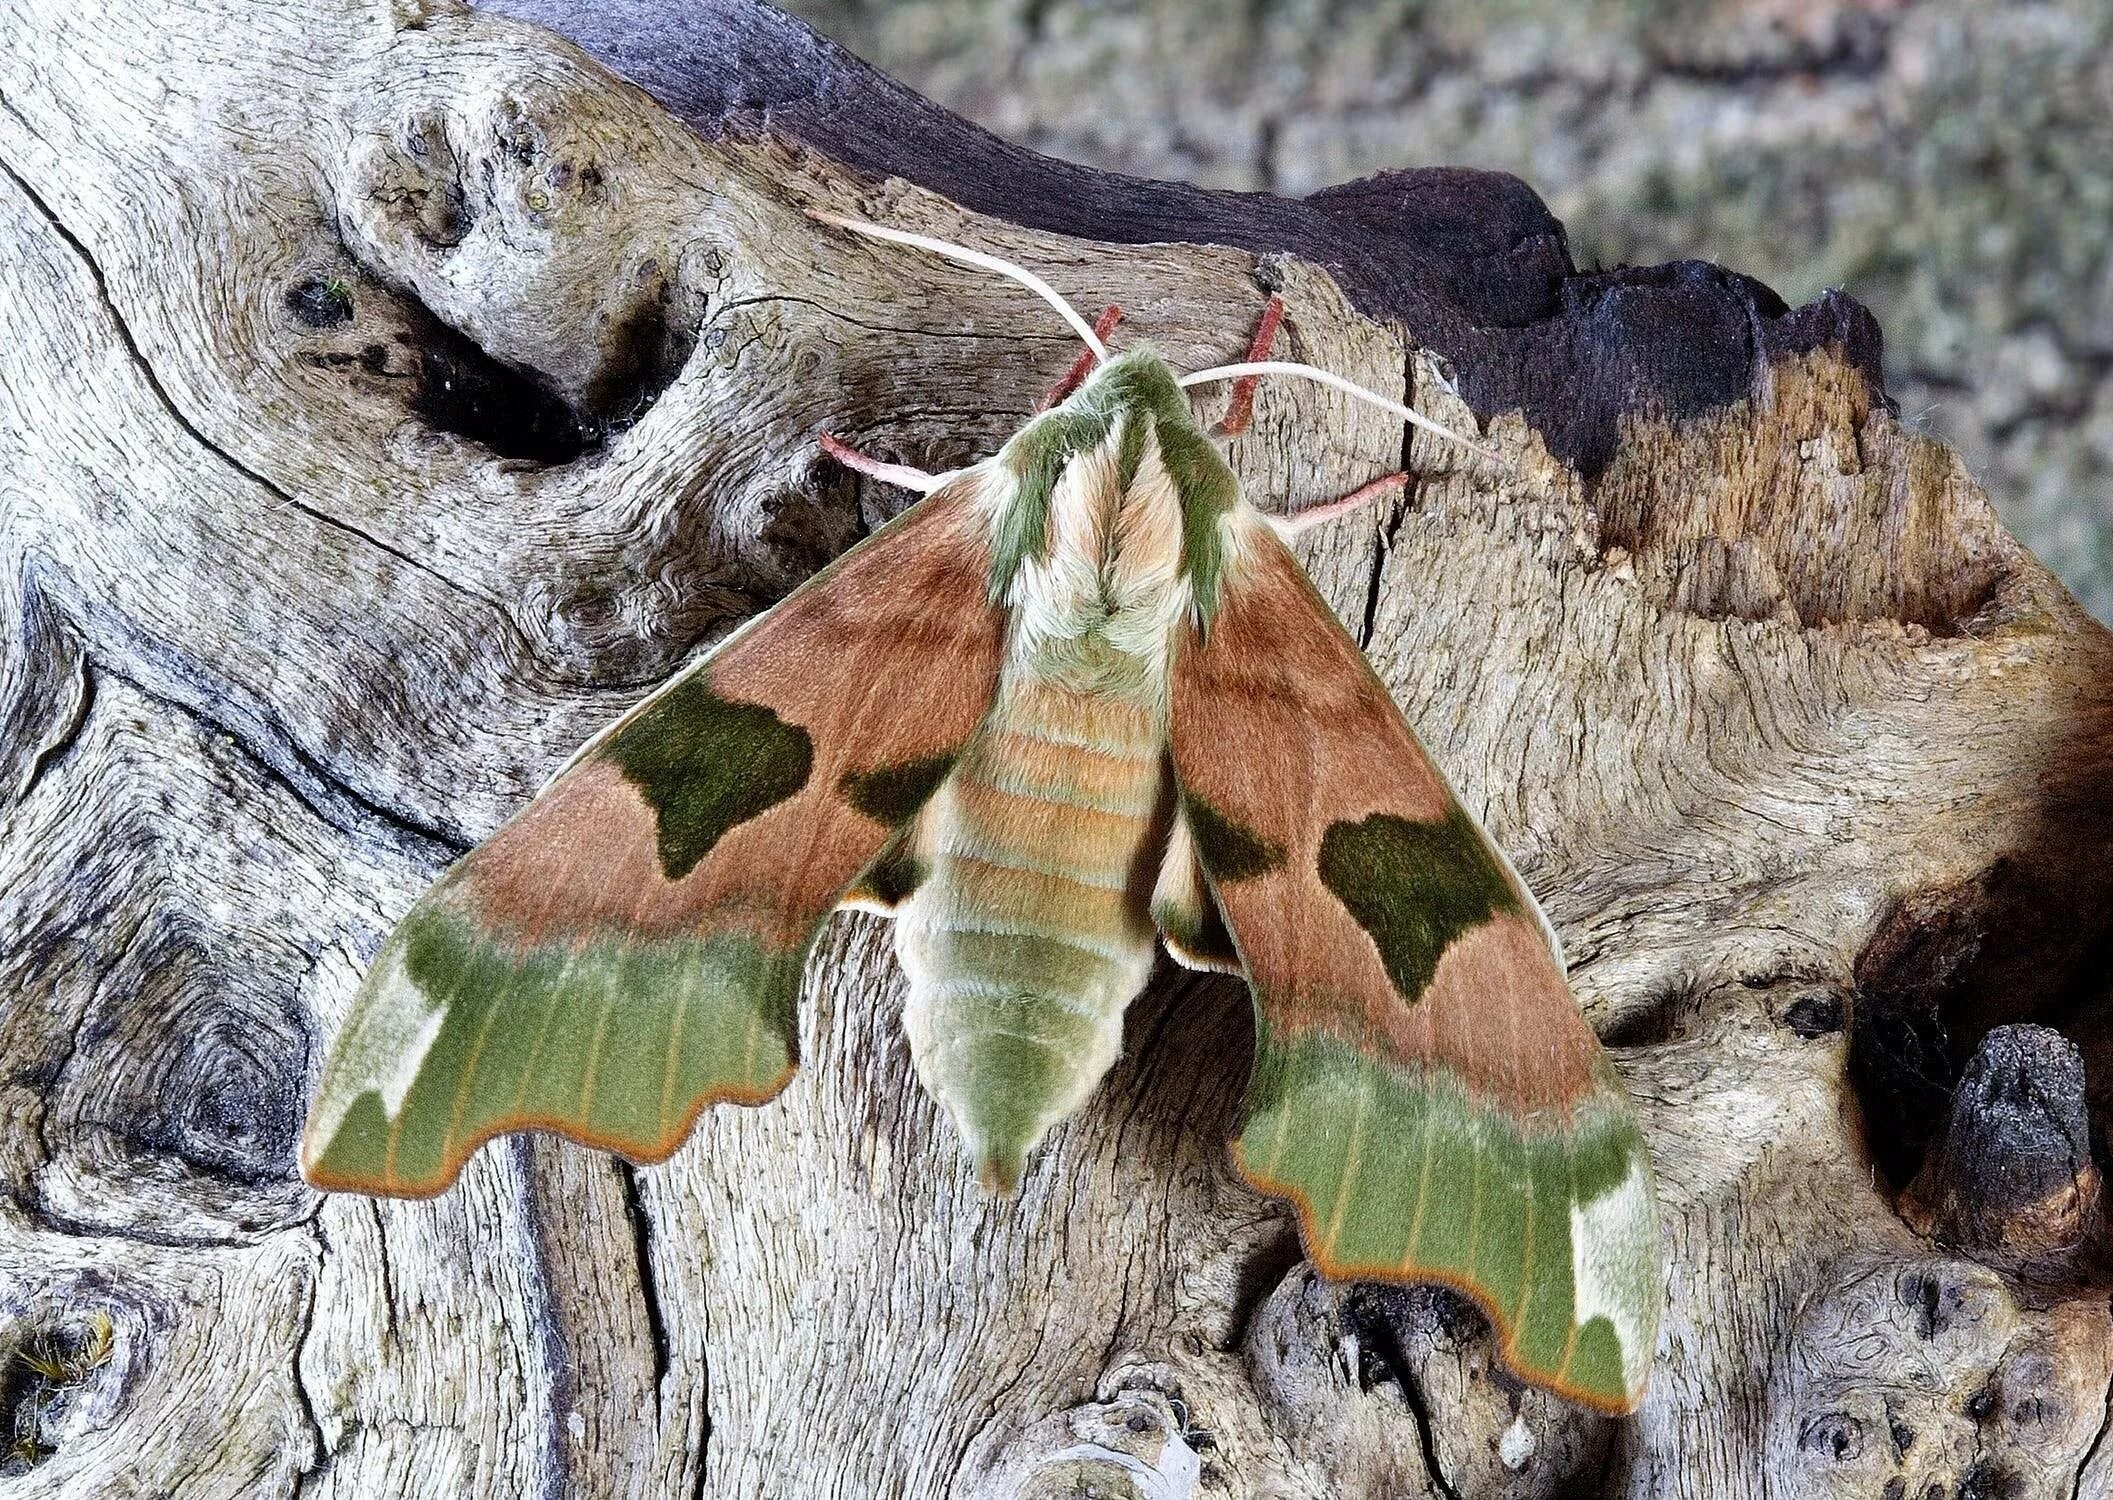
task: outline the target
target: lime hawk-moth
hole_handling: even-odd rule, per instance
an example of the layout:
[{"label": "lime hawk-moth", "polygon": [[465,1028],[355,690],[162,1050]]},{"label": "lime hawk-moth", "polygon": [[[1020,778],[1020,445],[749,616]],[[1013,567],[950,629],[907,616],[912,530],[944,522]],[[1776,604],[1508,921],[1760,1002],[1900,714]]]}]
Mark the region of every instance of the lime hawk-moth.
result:
[{"label": "lime hawk-moth", "polygon": [[[1245,1181],[1294,1204],[1307,1254],[1329,1278],[1448,1283],[1482,1305],[1514,1373],[1602,1410],[1628,1411],[1641,1399],[1664,1294],[1649,1157],[1620,1082],[1570,995],[1557,942],[1524,884],[1452,792],[1285,543],[1322,506],[1288,522],[1253,507],[1187,401],[1192,385],[1275,372],[1343,379],[1262,358],[1277,304],[1249,362],[1183,376],[1145,346],[1120,353],[1032,273],[956,246],[834,218],[830,222],[1013,275],[1055,304],[1089,347],[1065,394],[987,459],[939,477],[830,451],[926,495],[589,742],[528,806],[450,869],[386,939],[325,1066],[302,1146],[303,1173],[321,1188],[422,1196],[444,1189],[479,1144],[506,1130],[546,1128],[645,1162],[667,1157],[708,1102],[769,1100],[793,1073],[802,970],[822,923],[842,905],[890,914],[909,989],[903,1018],[919,1079],[951,1118],[988,1187],[1010,1192],[1038,1142],[1092,1092],[1119,1052],[1123,1011],[1152,971],[1158,938],[1181,964],[1245,976],[1258,1030],[1245,1126],[1231,1148]],[[1427,427],[1408,407],[1356,392]]]}]

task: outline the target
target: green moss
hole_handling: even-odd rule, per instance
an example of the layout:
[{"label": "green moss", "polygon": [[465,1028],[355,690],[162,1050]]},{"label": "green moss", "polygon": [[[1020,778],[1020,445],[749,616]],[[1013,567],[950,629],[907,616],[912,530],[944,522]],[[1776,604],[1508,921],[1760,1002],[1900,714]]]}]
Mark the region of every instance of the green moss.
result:
[{"label": "green moss", "polygon": [[1399,993],[1412,1003],[1421,997],[1444,950],[1462,933],[1489,920],[1496,912],[1521,910],[1520,899],[1471,818],[1455,803],[1443,819],[1423,823],[1380,813],[1357,823],[1335,823],[1323,835],[1319,856],[1320,878],[1370,934]]},{"label": "green moss", "polygon": [[652,806],[658,819],[657,844],[661,866],[671,881],[687,874],[730,829],[797,794],[806,783],[812,770],[812,740],[804,729],[786,722],[766,706],[725,701],[712,692],[705,672],[698,669],[672,687],[611,740],[605,752]]}]

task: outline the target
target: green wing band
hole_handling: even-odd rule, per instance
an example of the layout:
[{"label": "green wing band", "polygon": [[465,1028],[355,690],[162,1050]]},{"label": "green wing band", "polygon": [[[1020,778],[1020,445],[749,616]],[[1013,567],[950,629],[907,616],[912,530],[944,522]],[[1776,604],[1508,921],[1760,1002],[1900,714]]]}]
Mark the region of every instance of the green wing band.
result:
[{"label": "green wing band", "polygon": [[1619,1093],[1583,1101],[1566,1115],[1529,1116],[1478,1101],[1441,1066],[1411,1069],[1381,1061],[1325,1034],[1264,1032],[1259,1041],[1248,1123],[1235,1148],[1242,1172],[1257,1188],[1293,1199],[1316,1264],[1331,1278],[1445,1282],[1473,1298],[1494,1321],[1505,1362],[1523,1377],[1604,1410],[1632,1409],[1647,1373],[1662,1301],[1661,1256],[1648,1160],[1641,1135]]},{"label": "green wing band", "polygon": [[532,947],[485,937],[435,893],[394,934],[374,968],[358,1016],[342,1040],[318,1098],[346,1100],[335,1116],[317,1119],[308,1176],[319,1185],[416,1195],[440,1191],[479,1143],[503,1131],[539,1125],[643,1161],[667,1155],[704,1103],[725,1099],[762,1100],[779,1091],[794,1066],[796,1006],[806,950],[773,949],[735,934],[647,940],[618,936]]}]

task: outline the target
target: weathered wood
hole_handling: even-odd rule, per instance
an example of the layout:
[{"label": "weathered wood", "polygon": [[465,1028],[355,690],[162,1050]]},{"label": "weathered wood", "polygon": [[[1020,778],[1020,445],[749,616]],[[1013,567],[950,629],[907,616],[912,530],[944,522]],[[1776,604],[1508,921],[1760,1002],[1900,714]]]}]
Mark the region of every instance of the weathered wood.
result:
[{"label": "weathered wood", "polygon": [[[1034,161],[928,108],[760,5],[546,11],[701,131],[543,30],[439,4],[7,0],[0,8],[0,787],[1,1422],[36,1438],[15,1494],[1148,1495],[2094,1495],[2113,1489],[2113,1327],[2102,1282],[2023,1280],[1919,1236],[1897,1206],[1981,1034],[2014,1019],[2068,1026],[2105,1089],[2113,643],[2003,531],[1952,454],[1896,425],[1878,382],[1875,328],[1847,298],[1785,311],[1756,284],[1706,266],[1579,276],[1539,201],[1508,178],[1411,173],[1297,204],[1142,186]],[[898,505],[817,455],[821,430],[926,466],[989,450],[1073,356],[1060,326],[1003,283],[814,230],[808,204],[872,213],[998,248],[1193,364],[1237,353],[1268,285],[1289,300],[1292,351],[1485,432],[1515,465],[1501,480],[1417,439],[1402,503],[1318,533],[1303,554],[1435,753],[1542,894],[1641,1107],[1662,1175],[1673,1298],[1650,1402],[1612,1424],[1505,1381],[1474,1314],[1444,1294],[1327,1289],[1301,1267],[1287,1215],[1238,1186],[1223,1159],[1251,1040],[1240,986],[1169,973],[1138,1004],[1117,1074],[1004,1203],[987,1200],[909,1070],[883,929],[847,916],[828,931],[809,978],[800,1080],[768,1108],[714,1111],[676,1159],[645,1170],[541,1139],[494,1146],[432,1203],[317,1200],[292,1173],[292,1141],[323,1044],[387,926],[453,854],[494,827],[589,731]],[[1399,431],[1322,390],[1270,386],[1231,457],[1254,493],[1291,508],[1400,464]],[[40,1376],[24,1356],[86,1349],[96,1313],[113,1320],[111,1357]]]},{"label": "weathered wood", "polygon": [[1984,1036],[1953,1093],[1945,1125],[1901,1201],[1909,1224],[1947,1246],[1994,1265],[2043,1279],[2101,1275],[2106,1223],[2100,1204],[2103,1179],[2092,1153],[2083,1061],[2078,1047],[2059,1033],[2039,1025],[1999,1026]]}]

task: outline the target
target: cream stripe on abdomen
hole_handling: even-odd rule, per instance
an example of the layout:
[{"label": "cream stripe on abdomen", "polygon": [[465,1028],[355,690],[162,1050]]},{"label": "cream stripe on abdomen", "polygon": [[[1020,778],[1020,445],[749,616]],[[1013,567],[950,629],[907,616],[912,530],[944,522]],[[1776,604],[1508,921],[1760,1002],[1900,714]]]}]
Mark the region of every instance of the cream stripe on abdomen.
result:
[{"label": "cream stripe on abdomen", "polygon": [[1116,1019],[1151,967],[1154,938],[1148,907],[1151,873],[1142,857],[1163,792],[1163,751],[1150,715],[1036,682],[1013,682],[933,805],[922,842],[926,879],[898,917],[897,947],[913,987],[957,1022],[971,1022],[979,1000],[1042,998],[1075,1015]]},{"label": "cream stripe on abdomen", "polygon": [[933,807],[922,844],[938,860],[951,853],[1071,872],[1089,883],[1100,883],[1111,877],[1130,878],[1144,819],[1133,813],[1110,812],[1057,803],[1028,791],[995,786],[979,774],[971,756],[964,756],[964,764]]}]

